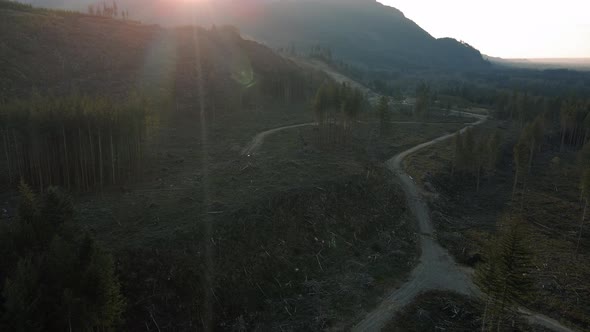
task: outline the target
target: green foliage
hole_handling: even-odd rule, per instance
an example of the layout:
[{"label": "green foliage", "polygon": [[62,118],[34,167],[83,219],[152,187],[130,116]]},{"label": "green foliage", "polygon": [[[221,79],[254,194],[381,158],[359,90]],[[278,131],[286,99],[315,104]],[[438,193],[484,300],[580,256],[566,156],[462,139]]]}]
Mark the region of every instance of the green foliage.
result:
[{"label": "green foliage", "polygon": [[[80,231],[73,222],[73,207],[69,198],[55,188],[50,188],[40,201],[33,194],[27,185],[21,184],[21,203],[17,222],[7,228],[1,229],[3,238],[8,234],[12,235],[12,241],[1,243],[2,252],[12,252],[6,264],[0,264],[1,291],[4,301],[0,306],[0,329],[8,331],[25,331],[74,330],[78,331],[111,330],[120,322],[125,304],[115,272],[114,265],[111,256],[101,250],[89,236],[80,237]],[[23,213],[29,209],[40,212],[36,213]]]},{"label": "green foliage", "polygon": [[563,102],[560,111],[561,146],[562,151],[566,145],[578,148],[582,147],[586,142],[590,133],[589,124],[590,120],[588,118],[590,115],[590,111],[582,100],[569,99]]},{"label": "green foliage", "polygon": [[390,103],[389,98],[385,96],[381,96],[378,103],[377,108],[377,113],[379,118],[380,124],[380,135],[384,136],[389,134],[391,127],[391,116]]},{"label": "green foliage", "polygon": [[319,88],[316,93],[315,97],[313,101],[313,108],[316,119],[316,121],[320,124],[326,121],[327,113],[329,106],[329,100],[328,95],[330,87],[327,83],[323,83]]},{"label": "green foliage", "polygon": [[486,261],[479,265],[476,271],[475,282],[489,297],[488,303],[491,304],[490,315],[500,321],[506,308],[525,303],[531,293],[532,281],[530,274],[531,268],[531,253],[528,247],[527,238],[527,231],[522,221],[516,217],[508,217],[501,221],[496,237],[490,240],[486,249]]},{"label": "green foliage", "polygon": [[33,9],[32,5],[28,4],[21,3],[16,1],[8,0],[0,0],[0,9],[6,9],[22,11],[32,11]]},{"label": "green foliage", "polygon": [[579,169],[583,172],[586,166],[590,164],[590,143],[587,143],[580,151],[578,154],[577,159],[577,164]]},{"label": "green foliage", "polygon": [[323,143],[328,142],[332,143],[340,141],[345,141],[347,136],[351,135],[350,128],[358,116],[362,108],[364,96],[360,90],[351,88],[346,84],[339,84],[329,81],[323,83],[317,91],[315,97],[312,102],[312,108],[314,112],[316,120],[320,128],[320,141]]},{"label": "green foliage", "polygon": [[586,170],[583,172],[580,183],[581,194],[584,199],[588,201],[589,199],[590,201],[590,166],[586,166]]},{"label": "green foliage", "polygon": [[502,138],[501,134],[497,131],[493,131],[495,132],[488,138],[487,145],[488,158],[487,163],[487,169],[491,172],[495,172],[501,152]]},{"label": "green foliage", "polygon": [[492,174],[495,172],[500,152],[502,141],[501,137],[498,132],[494,132],[488,135],[485,135],[480,133],[476,134],[472,128],[467,128],[464,132],[460,133],[455,136],[454,157],[451,173],[459,172],[463,174],[470,174],[475,176],[476,180],[476,190],[479,191],[481,178],[486,172]]},{"label": "green foliage", "polygon": [[416,88],[416,95],[415,112],[416,116],[423,119],[427,117],[429,109],[432,103],[434,98],[431,89],[430,85],[422,81]]},{"label": "green foliage", "polygon": [[8,183],[20,178],[42,190],[50,185],[60,185],[79,190],[88,190],[92,187],[105,185],[108,181],[113,184],[124,183],[140,170],[144,155],[143,146],[147,134],[148,104],[144,99],[136,95],[131,95],[126,101],[116,102],[105,99],[74,96],[63,98],[43,97],[35,93],[29,100],[16,100],[0,107],[0,135],[4,141],[1,147],[7,162],[2,164],[5,168],[3,173],[8,175]]}]

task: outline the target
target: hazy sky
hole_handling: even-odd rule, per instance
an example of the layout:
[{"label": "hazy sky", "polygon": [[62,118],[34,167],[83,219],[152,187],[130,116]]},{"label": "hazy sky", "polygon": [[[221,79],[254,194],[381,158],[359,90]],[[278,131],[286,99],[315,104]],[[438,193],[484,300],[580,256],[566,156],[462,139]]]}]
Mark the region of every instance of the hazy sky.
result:
[{"label": "hazy sky", "polygon": [[590,0],[469,0],[377,0],[383,3],[399,9],[407,16],[435,37],[452,37],[467,42],[487,55],[508,58],[586,57],[590,59]]}]

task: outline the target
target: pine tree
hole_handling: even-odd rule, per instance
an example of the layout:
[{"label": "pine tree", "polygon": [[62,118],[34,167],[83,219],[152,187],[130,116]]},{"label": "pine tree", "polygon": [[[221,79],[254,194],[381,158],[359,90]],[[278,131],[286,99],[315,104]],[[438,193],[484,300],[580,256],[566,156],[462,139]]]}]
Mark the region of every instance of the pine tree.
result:
[{"label": "pine tree", "polygon": [[[128,100],[115,103],[107,100],[75,96],[62,98],[34,96],[27,100],[18,100],[11,102],[0,110],[0,119],[5,126],[2,135],[4,139],[3,150],[7,163],[0,165],[0,175],[8,174],[8,182],[21,178],[41,192],[52,185],[61,185],[69,189],[87,191],[95,187],[104,185],[102,179],[107,176],[115,178],[115,182],[130,180],[127,176],[117,176],[122,166],[134,172],[141,166],[142,142],[146,133],[147,103],[144,99],[131,95]],[[111,166],[119,166],[118,170],[114,167],[109,168],[102,164],[107,151],[111,153]],[[118,165],[112,165],[118,152]],[[111,150],[102,149],[108,146]]]},{"label": "pine tree", "polygon": [[[497,234],[490,242],[486,250],[487,256],[485,262],[479,266],[476,272],[476,282],[488,297],[486,309],[486,315],[495,316],[498,331],[506,308],[525,302],[530,293],[532,282],[529,272],[531,268],[531,254],[527,245],[526,230],[521,220],[516,217],[507,217],[500,222]],[[489,312],[487,306],[493,306]]]},{"label": "pine tree", "polygon": [[486,250],[485,254],[486,260],[476,268],[474,280],[476,284],[486,295],[486,304],[482,321],[482,331],[486,331],[486,325],[490,317],[494,317],[495,314],[493,306],[499,294],[501,287],[500,283],[499,260],[499,251],[496,250],[495,246],[490,244],[495,242],[492,240],[485,250]]},{"label": "pine tree", "polygon": [[[512,198],[513,200],[515,195],[518,182],[521,176],[523,177],[523,196],[526,189],[526,166],[529,159],[529,155],[531,150],[530,145],[528,138],[529,137],[524,131],[518,142],[513,149],[513,154],[515,173]],[[521,198],[524,200],[524,197]]]},{"label": "pine tree", "polygon": [[313,106],[312,106],[314,113],[319,129],[319,143],[321,144],[323,143],[322,134],[325,128],[327,120],[328,104],[329,104],[328,97],[328,84],[324,82],[319,88],[317,92],[313,101]]},{"label": "pine tree", "polygon": [[426,82],[421,82],[416,89],[416,96],[415,113],[419,118],[424,119],[427,115],[431,104],[432,94],[430,86]]},{"label": "pine tree", "polygon": [[383,136],[389,134],[390,129],[391,125],[390,121],[389,98],[385,97],[386,96],[381,96],[378,103],[377,108],[377,113],[379,118],[380,124],[380,135]]},{"label": "pine tree", "polygon": [[491,173],[495,172],[500,156],[502,142],[502,138],[499,132],[495,131],[488,139],[487,144],[487,153],[488,157],[487,162],[487,168]]},{"label": "pine tree", "polygon": [[506,220],[501,226],[499,242],[500,246],[499,262],[498,266],[499,276],[499,289],[498,298],[500,306],[498,321],[499,326],[506,307],[516,304],[522,304],[530,293],[532,282],[529,272],[531,268],[531,254],[527,246],[526,239],[526,231],[521,220],[514,218]]},{"label": "pine tree", "polygon": [[488,147],[483,139],[479,139],[476,146],[472,153],[474,161],[473,166],[474,164],[476,176],[476,192],[479,192],[482,173],[485,171],[485,167],[487,163],[487,160],[489,156],[487,148]]},{"label": "pine tree", "polygon": [[590,164],[587,164],[586,169],[582,174],[581,181],[580,180],[581,196],[583,205],[582,214],[581,218],[580,225],[576,247],[576,256],[580,246],[581,238],[586,217],[587,207],[588,209],[588,204],[590,200]]},{"label": "pine tree", "polygon": [[464,169],[464,163],[465,165],[464,156],[464,137],[462,133],[460,133],[455,136],[454,140],[455,144],[454,151],[454,158],[452,167],[451,171],[451,175],[454,175],[456,171],[460,171]]},{"label": "pine tree", "polygon": [[[125,300],[121,293],[111,256],[106,253],[88,236],[80,237],[81,230],[72,221],[73,208],[70,199],[54,188],[49,189],[42,199],[37,198],[26,185],[21,184],[21,204],[19,210],[18,220],[10,231],[12,251],[18,258],[14,263],[12,258],[0,265],[0,281],[3,285],[2,294],[4,301],[0,303],[0,330],[5,331],[103,331],[113,329],[120,321],[125,305]],[[0,228],[4,232],[6,228]]]}]

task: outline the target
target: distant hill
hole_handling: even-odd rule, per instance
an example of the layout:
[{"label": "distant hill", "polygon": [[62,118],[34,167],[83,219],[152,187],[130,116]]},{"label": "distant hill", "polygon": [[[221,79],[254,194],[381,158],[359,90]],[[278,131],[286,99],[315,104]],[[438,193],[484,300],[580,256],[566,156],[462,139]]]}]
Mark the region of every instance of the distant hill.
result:
[{"label": "distant hill", "polygon": [[478,50],[450,38],[436,39],[408,18],[400,11],[394,8],[385,6],[374,0],[308,0],[306,1],[284,1],[270,2],[259,11],[258,15],[244,16],[236,20],[239,27],[244,31],[276,47],[287,47],[292,44],[306,52],[314,44],[331,48],[336,57],[358,64],[363,64],[377,69],[410,68],[480,68],[488,66]]},{"label": "distant hill", "polygon": [[[383,5],[375,0],[243,0],[239,1],[223,0],[204,2],[161,0],[118,0],[119,7],[129,9],[133,18],[148,22],[170,25],[196,23],[203,26],[209,26],[214,23],[236,25],[244,33],[275,48],[295,46],[299,52],[308,52],[311,47],[317,45],[331,49],[335,57],[351,63],[376,69],[478,69],[485,68],[490,64],[483,59],[479,51],[468,45],[450,38],[436,39],[397,9]],[[37,0],[27,0],[35,5],[85,10],[92,0],[75,1]]]},{"label": "distant hill", "polygon": [[83,14],[41,10],[0,0],[0,103],[3,99],[29,95],[33,91],[60,95],[74,93],[97,95],[124,96],[133,91],[145,90],[174,96],[177,104],[192,108],[200,97],[195,88],[199,82],[205,82],[204,91],[217,109],[233,109],[229,103],[247,103],[249,98],[261,102],[262,98],[305,100],[313,87],[323,80],[323,74],[311,72],[282,57],[269,48],[253,41],[243,39],[233,27],[218,27],[214,29],[183,27],[170,29],[135,22]]}]

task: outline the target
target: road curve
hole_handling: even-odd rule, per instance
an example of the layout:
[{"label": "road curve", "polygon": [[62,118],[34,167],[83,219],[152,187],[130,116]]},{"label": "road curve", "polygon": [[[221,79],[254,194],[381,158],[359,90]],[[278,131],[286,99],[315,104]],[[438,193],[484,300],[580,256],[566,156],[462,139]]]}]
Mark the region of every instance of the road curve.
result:
[{"label": "road curve", "polygon": [[301,124],[298,124],[286,126],[281,127],[272,129],[262,132],[258,133],[248,144],[243,150],[242,148],[241,155],[243,156],[247,155],[248,156],[253,155],[260,147],[264,141],[266,137],[280,131],[284,130],[297,128],[307,126],[315,125],[315,123],[305,123]]},{"label": "road curve", "polygon": [[467,113],[462,114],[477,118],[477,121],[454,133],[445,135],[425,143],[418,145],[395,156],[387,161],[386,165],[398,178],[405,194],[408,206],[418,221],[420,236],[421,255],[419,264],[412,272],[408,281],[398,289],[389,294],[379,306],[354,327],[352,331],[380,331],[399,309],[410,303],[417,295],[424,291],[434,289],[454,291],[466,295],[477,295],[479,292],[472,282],[470,277],[458,266],[446,250],[439,245],[433,237],[434,232],[430,217],[428,206],[422,199],[417,186],[409,175],[404,171],[403,160],[408,156],[424,148],[449,139],[471,127],[481,124],[487,120],[486,116]]},{"label": "road curve", "polygon": [[[470,124],[457,132],[445,135],[402,152],[387,161],[386,166],[397,176],[406,195],[407,203],[417,220],[420,234],[421,255],[419,264],[412,272],[407,282],[398,289],[390,293],[375,310],[371,312],[359,323],[351,331],[380,331],[396,312],[411,302],[419,294],[428,290],[447,290],[457,292],[461,294],[478,297],[483,295],[473,283],[471,277],[457,264],[449,253],[437,243],[433,236],[434,232],[430,217],[429,208],[420,195],[418,188],[411,177],[404,171],[403,162],[406,157],[426,147],[445,141],[470,128],[482,124],[487,120],[487,116],[457,111],[451,113],[479,119],[475,122]],[[253,155],[260,148],[266,137],[280,131],[314,125],[316,123],[303,123],[271,129],[257,134],[241,152],[241,155]],[[519,308],[518,311],[532,324],[536,324],[558,332],[575,332],[556,321],[543,315],[535,313],[525,308]]]},{"label": "road curve", "polygon": [[[418,221],[420,236],[421,255],[419,264],[412,272],[408,281],[398,289],[390,293],[375,310],[371,312],[351,330],[357,332],[365,332],[380,331],[393,317],[395,313],[409,303],[419,294],[428,290],[444,290],[453,291],[461,294],[478,297],[484,295],[473,283],[471,276],[457,264],[447,250],[441,247],[433,237],[433,229],[428,206],[423,200],[417,186],[411,177],[404,171],[403,162],[406,157],[424,148],[444,141],[464,132],[469,128],[479,125],[487,121],[487,116],[457,111],[452,112],[456,114],[477,118],[477,121],[454,133],[445,135],[402,152],[387,161],[386,166],[398,177],[406,197],[408,206]],[[555,320],[524,308],[517,309],[526,319],[529,323],[539,325],[558,332],[573,332],[575,331],[562,325]]]}]

